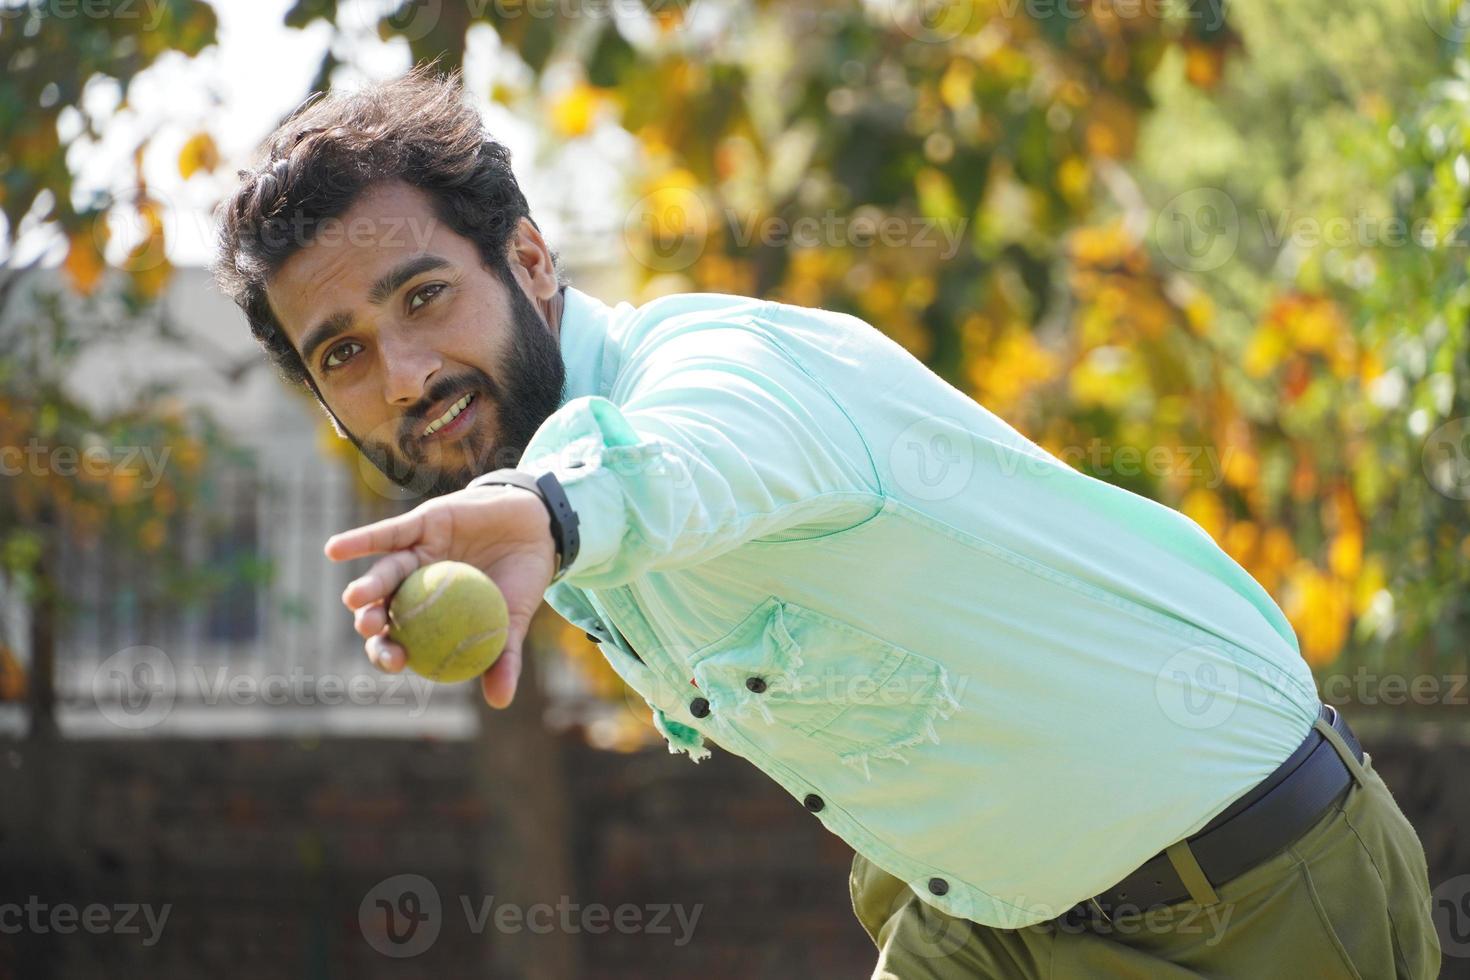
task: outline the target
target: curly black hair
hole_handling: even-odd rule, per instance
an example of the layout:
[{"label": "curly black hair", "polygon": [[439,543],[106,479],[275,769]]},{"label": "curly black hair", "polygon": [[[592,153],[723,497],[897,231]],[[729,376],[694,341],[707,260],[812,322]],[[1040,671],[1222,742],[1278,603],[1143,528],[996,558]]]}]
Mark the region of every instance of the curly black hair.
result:
[{"label": "curly black hair", "polygon": [[489,136],[477,110],[465,100],[460,72],[442,74],[426,63],[395,80],[373,84],[358,91],[312,96],[265,141],[261,162],[252,170],[240,170],[241,185],[215,211],[218,228],[217,253],[212,268],[217,285],[245,311],[251,331],[285,382],[308,388],[320,398],[305,365],[267,302],[266,285],[290,257],[310,243],[325,223],[339,220],[367,188],[400,179],[432,197],[437,219],[476,245],[483,262],[510,288],[517,288],[505,254],[521,216],[535,223],[511,167],[509,149]]}]

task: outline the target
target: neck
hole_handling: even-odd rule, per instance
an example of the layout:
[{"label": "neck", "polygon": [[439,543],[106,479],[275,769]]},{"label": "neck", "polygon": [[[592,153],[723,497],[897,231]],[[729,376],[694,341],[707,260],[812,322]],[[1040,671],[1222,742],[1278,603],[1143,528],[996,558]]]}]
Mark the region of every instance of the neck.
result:
[{"label": "neck", "polygon": [[559,340],[561,316],[564,305],[565,285],[559,287],[556,293],[546,302],[543,314],[554,336]]}]

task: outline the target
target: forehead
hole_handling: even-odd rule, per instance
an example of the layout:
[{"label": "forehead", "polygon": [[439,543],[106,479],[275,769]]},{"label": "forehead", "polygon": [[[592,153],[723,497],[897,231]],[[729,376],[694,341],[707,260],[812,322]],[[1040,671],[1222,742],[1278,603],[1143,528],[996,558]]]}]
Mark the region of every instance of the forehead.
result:
[{"label": "forehead", "polygon": [[[407,259],[428,252],[462,266],[479,260],[474,244],[451,230],[434,212],[432,199],[426,192],[400,181],[369,187],[341,217],[319,222],[310,242],[291,256],[265,286],[271,307],[297,350],[306,331],[325,317],[367,304],[370,286],[387,271]],[[287,234],[300,234],[293,226]]]}]

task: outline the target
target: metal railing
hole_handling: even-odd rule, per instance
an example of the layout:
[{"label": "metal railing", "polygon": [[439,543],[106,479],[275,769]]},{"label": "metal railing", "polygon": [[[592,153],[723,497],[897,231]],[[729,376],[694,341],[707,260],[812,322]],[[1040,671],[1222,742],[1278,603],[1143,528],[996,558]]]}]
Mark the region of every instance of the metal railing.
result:
[{"label": "metal railing", "polygon": [[[467,737],[476,732],[475,685],[436,686],[409,673],[386,675],[370,666],[339,594],[365,563],[336,564],[323,557],[322,544],[331,533],[403,511],[407,504],[365,498],[339,466],[323,466],[288,476],[267,476],[245,468],[224,471],[211,481],[211,498],[176,514],[167,545],[156,554],[89,543],[65,522],[57,529],[56,576],[67,599],[57,617],[55,679],[57,721],[64,734],[77,737],[280,735],[312,734]],[[12,644],[29,664],[24,618],[12,602],[0,604]]]}]

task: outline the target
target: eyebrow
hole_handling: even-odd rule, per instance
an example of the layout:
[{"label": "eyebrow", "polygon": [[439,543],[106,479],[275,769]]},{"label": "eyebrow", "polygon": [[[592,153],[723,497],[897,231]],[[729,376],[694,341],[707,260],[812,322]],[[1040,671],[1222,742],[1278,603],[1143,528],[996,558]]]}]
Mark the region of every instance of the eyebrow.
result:
[{"label": "eyebrow", "polygon": [[[368,298],[373,305],[381,305],[406,283],[424,272],[451,266],[448,260],[436,255],[424,254],[406,260],[388,271],[369,288]],[[303,362],[310,362],[319,347],[351,329],[353,318],[350,312],[340,311],[328,316],[307,332],[302,341],[301,355]]]}]

